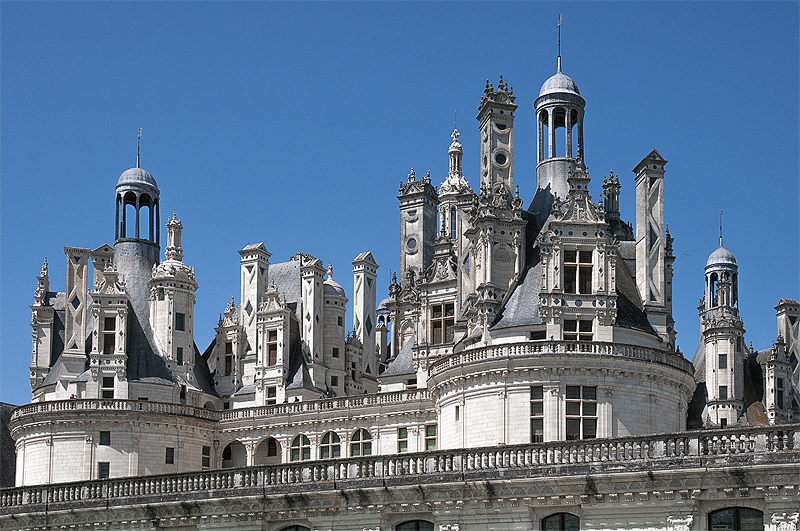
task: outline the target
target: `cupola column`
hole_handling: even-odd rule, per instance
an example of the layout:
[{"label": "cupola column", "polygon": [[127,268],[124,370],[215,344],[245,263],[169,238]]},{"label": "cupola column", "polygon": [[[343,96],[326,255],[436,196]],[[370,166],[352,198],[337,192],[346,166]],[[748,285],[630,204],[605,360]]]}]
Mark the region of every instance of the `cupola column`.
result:
[{"label": "cupola column", "polygon": [[572,113],[568,108],[565,111],[565,157],[572,157],[572,117]]},{"label": "cupola column", "polygon": [[135,237],[138,240],[140,236],[140,227],[139,229],[140,221],[140,202],[141,196],[137,192],[136,196],[135,207],[136,212]]},{"label": "cupola column", "polygon": [[554,109],[550,109],[548,113],[548,158],[553,158],[556,156],[555,147],[555,128],[554,113]]}]

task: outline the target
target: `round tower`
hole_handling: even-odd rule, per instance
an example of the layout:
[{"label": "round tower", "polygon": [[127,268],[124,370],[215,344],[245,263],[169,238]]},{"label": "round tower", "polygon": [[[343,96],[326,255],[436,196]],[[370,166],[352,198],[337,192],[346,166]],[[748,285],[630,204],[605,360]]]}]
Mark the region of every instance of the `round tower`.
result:
[{"label": "round tower", "polygon": [[744,362],[745,352],[743,336],[745,332],[742,321],[738,313],[737,266],[734,255],[722,246],[721,240],[720,247],[709,256],[705,269],[705,291],[703,303],[700,307],[701,330],[705,356],[705,375],[707,395],[707,408],[708,414],[707,425],[721,427],[731,426],[738,423],[744,412]]},{"label": "round tower", "polygon": [[[538,123],[537,132],[538,142],[537,189],[549,190],[554,197],[565,198],[569,190],[567,179],[570,169],[574,169],[576,162],[584,160],[583,131],[583,124],[585,101],[580,95],[576,82],[561,72],[561,58],[559,54],[557,73],[545,81],[534,104]],[[558,135],[558,129],[563,129],[563,144]]]}]

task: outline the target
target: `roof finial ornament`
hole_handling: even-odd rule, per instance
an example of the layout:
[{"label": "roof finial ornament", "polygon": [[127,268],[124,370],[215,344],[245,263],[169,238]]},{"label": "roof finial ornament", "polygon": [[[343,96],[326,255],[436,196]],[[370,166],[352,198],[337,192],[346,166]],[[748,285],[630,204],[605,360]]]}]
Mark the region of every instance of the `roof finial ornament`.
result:
[{"label": "roof finial ornament", "polygon": [[332,264],[330,262],[327,270],[328,280],[332,280],[333,270]]},{"label": "roof finial ornament", "polygon": [[722,210],[720,210],[720,247],[723,247],[723,237],[722,214]]},{"label": "roof finial ornament", "polygon": [[454,113],[454,130],[457,130],[457,110],[455,110]]},{"label": "roof finial ornament", "polygon": [[561,54],[560,50],[561,40],[561,32],[560,28],[562,24],[563,20],[563,14],[559,14],[559,18],[557,26],[558,30],[558,73],[561,73]]},{"label": "roof finial ornament", "polygon": [[136,167],[140,169],[140,141],[142,134],[142,127],[138,128],[137,149],[137,163]]}]

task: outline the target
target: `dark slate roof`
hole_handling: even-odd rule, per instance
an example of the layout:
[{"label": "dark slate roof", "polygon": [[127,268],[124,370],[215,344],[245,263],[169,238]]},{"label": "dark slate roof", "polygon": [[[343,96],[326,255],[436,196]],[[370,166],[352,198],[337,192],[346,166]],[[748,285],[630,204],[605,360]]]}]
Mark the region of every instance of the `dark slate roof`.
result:
[{"label": "dark slate roof", "polygon": [[534,266],[527,268],[522,279],[501,310],[499,319],[490,329],[497,330],[512,327],[543,324],[540,313],[539,295],[541,288],[541,261]]},{"label": "dark slate roof", "polygon": [[642,307],[641,299],[633,276],[629,272],[627,266],[622,263],[618,262],[616,278],[617,298],[617,316],[615,325],[620,327],[638,330],[657,335],[655,331],[652,327]]},{"label": "dark slate roof", "polygon": [[233,396],[238,396],[255,394],[256,390],[256,388],[255,384],[250,384],[252,385],[247,385],[243,386],[237,391],[235,392]]},{"label": "dark slate roof", "polygon": [[65,371],[65,368],[60,355],[59,357],[50,369],[42,382],[36,389],[56,384],[60,380],[61,376]]},{"label": "dark slate roof", "polygon": [[413,367],[413,348],[416,343],[416,334],[413,334],[400,351],[397,357],[390,363],[386,369],[380,376],[382,377],[411,374],[415,374]]},{"label": "dark slate roof", "polygon": [[687,408],[687,429],[697,429],[703,427],[703,422],[702,415],[707,402],[707,391],[705,381],[697,383],[691,400]]},{"label": "dark slate roof", "polygon": [[194,344],[195,358],[196,361],[193,370],[194,378],[198,388],[204,392],[213,396],[218,396],[218,395],[214,387],[213,381],[207,363],[207,356],[201,356],[196,344]]},{"label": "dark slate roof", "polygon": [[705,354],[704,345],[701,341],[691,361],[694,367],[694,377],[696,382],[701,382],[705,383],[706,379],[705,368]]},{"label": "dark slate roof", "polygon": [[636,263],[636,241],[623,241],[619,243],[619,256],[625,263],[629,271],[635,271]]},{"label": "dark slate roof", "polygon": [[307,389],[323,393],[327,390],[319,389],[314,385],[304,356],[301,342],[297,339],[291,347],[289,365],[289,369],[287,375],[287,390],[300,389]]},{"label": "dark slate roof", "polygon": [[152,346],[152,333],[149,329],[145,330],[139,321],[136,311],[128,311],[127,375],[128,381],[143,380],[147,378],[156,378],[174,384],[174,377],[171,370],[167,366],[163,358],[159,356]]},{"label": "dark slate roof", "polygon": [[10,420],[11,410],[15,407],[10,404],[0,402],[0,488],[5,487],[15,487],[15,471],[16,457],[15,444],[8,427]]},{"label": "dark slate roof", "polygon": [[70,383],[81,383],[89,381],[91,376],[91,370],[86,370],[78,376],[69,382]]},{"label": "dark slate roof", "polygon": [[274,283],[281,295],[286,297],[287,303],[297,303],[302,299],[301,286],[300,260],[290,260],[292,261],[282,263],[270,264],[269,269],[269,280],[270,284]]}]

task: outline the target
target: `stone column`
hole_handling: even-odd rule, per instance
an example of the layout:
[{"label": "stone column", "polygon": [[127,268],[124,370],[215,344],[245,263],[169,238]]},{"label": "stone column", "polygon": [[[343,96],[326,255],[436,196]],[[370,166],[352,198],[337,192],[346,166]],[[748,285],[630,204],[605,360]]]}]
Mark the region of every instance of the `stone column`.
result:
[{"label": "stone column", "polygon": [[140,197],[137,193],[135,203],[135,218],[136,222],[135,229],[135,238],[139,239],[140,235],[139,227],[140,221]]},{"label": "stone column", "polygon": [[554,108],[548,112],[548,158],[552,158],[555,157],[555,143],[554,120]]},{"label": "stone column", "polygon": [[572,158],[572,138],[571,129],[572,125],[571,120],[571,110],[566,108],[565,117],[565,156]]}]

